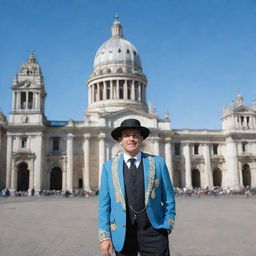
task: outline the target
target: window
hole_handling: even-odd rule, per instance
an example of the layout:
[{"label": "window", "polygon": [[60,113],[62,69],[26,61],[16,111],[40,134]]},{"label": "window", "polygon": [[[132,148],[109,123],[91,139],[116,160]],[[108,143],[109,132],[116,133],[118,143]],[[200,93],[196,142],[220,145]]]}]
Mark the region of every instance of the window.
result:
[{"label": "window", "polygon": [[244,116],[241,116],[241,123],[243,127],[244,121]]},{"label": "window", "polygon": [[218,155],[218,146],[220,145],[216,144],[213,144],[213,153],[214,155]]},{"label": "window", "polygon": [[21,140],[21,148],[27,148],[27,137],[22,137]]},{"label": "window", "polygon": [[180,143],[175,143],[174,145],[175,155],[178,156],[180,155],[180,150],[181,146]]},{"label": "window", "polygon": [[247,124],[248,129],[249,127],[250,117],[248,115],[246,118]]},{"label": "window", "polygon": [[130,99],[131,99],[131,81],[128,81],[127,84],[127,98]]},{"label": "window", "polygon": [[60,138],[58,137],[54,137],[52,141],[52,149],[55,153],[56,152],[60,150]]},{"label": "window", "polygon": [[106,91],[106,95],[107,93],[106,98],[109,99],[110,99],[110,86],[109,82],[107,82]]},{"label": "window", "polygon": [[119,98],[121,99],[125,98],[124,97],[123,85],[119,85]]},{"label": "window", "polygon": [[198,155],[199,153],[199,144],[194,144],[194,155]]},{"label": "window", "polygon": [[21,109],[25,109],[26,107],[26,93],[25,92],[21,92]]},{"label": "window", "polygon": [[243,153],[246,152],[247,144],[246,142],[242,142],[242,151]]},{"label": "window", "polygon": [[29,95],[28,100],[28,108],[31,109],[33,108],[33,92],[29,92],[28,97]]}]

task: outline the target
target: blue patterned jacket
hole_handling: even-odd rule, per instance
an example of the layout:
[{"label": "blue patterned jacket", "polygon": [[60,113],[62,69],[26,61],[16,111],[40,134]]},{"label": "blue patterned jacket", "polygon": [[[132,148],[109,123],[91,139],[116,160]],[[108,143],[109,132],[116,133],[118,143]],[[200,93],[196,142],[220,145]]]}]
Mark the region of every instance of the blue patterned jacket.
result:
[{"label": "blue patterned jacket", "polygon": [[[99,193],[98,216],[98,223],[99,241],[107,240],[111,239],[116,251],[121,251],[124,244],[126,229],[126,215],[125,190],[123,172],[123,154],[119,154],[114,158],[103,165],[101,177],[101,184]],[[158,229],[163,228],[172,231],[175,218],[175,201],[174,194],[167,167],[163,158],[143,153],[142,152],[141,159],[143,162],[144,173],[145,201],[146,211],[151,224],[154,228]]]}]

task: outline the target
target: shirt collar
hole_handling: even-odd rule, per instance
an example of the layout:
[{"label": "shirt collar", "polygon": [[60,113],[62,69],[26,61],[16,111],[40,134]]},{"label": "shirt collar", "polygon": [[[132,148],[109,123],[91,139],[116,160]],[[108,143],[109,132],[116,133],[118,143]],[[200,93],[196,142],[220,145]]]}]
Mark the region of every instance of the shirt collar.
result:
[{"label": "shirt collar", "polygon": [[132,157],[128,155],[124,152],[123,154],[125,163],[128,164],[129,163],[129,159],[132,158],[136,159],[136,161],[137,163],[141,161],[141,152],[138,152],[138,154],[136,156]]}]

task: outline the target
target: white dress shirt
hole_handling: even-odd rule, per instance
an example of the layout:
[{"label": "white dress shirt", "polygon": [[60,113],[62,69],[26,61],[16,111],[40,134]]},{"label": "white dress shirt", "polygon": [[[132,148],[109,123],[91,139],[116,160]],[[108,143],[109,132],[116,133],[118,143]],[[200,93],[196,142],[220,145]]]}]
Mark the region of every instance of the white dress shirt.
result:
[{"label": "white dress shirt", "polygon": [[126,164],[128,167],[129,169],[131,164],[129,160],[130,158],[134,158],[135,160],[135,162],[134,162],[137,168],[138,168],[141,161],[141,152],[139,152],[136,156],[132,157],[128,155],[124,152],[124,160]]}]

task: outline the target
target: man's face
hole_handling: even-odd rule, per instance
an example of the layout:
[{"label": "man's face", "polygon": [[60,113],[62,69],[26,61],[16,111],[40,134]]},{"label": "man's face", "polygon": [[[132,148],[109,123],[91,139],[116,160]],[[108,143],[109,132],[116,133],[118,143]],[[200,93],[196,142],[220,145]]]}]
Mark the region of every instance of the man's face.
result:
[{"label": "man's face", "polygon": [[124,130],[121,134],[121,138],[120,136],[119,141],[123,148],[125,153],[132,157],[134,156],[140,151],[143,139],[143,138],[141,135],[140,131],[139,131],[135,129],[126,129],[128,130]]}]

